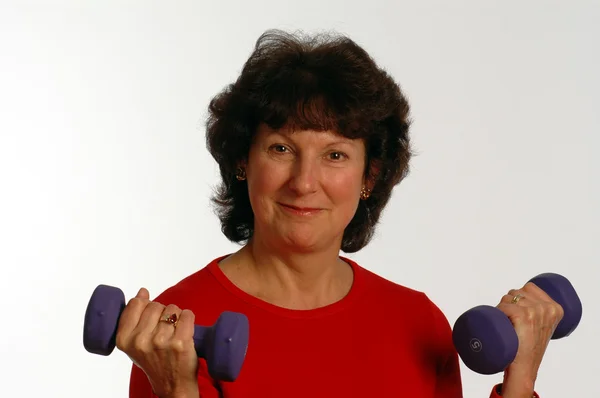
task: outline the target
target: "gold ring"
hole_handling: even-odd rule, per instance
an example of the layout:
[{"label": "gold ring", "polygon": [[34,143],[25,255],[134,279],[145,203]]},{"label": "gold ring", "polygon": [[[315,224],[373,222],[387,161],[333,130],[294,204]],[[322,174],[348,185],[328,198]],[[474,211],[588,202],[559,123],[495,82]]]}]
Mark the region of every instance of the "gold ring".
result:
[{"label": "gold ring", "polygon": [[174,313],[170,315],[165,315],[165,317],[160,320],[174,325],[176,324],[178,319],[176,314]]},{"label": "gold ring", "polygon": [[514,296],[512,300],[511,299],[511,304],[515,304],[519,302],[518,301],[522,298],[524,298],[524,296],[520,294],[516,294],[518,295]]}]

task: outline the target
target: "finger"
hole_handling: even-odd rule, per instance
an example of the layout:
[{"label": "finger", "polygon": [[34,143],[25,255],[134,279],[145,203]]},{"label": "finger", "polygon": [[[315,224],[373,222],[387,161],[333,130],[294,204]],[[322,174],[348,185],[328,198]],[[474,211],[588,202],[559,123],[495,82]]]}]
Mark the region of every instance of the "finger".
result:
[{"label": "finger", "polygon": [[194,326],[195,318],[195,314],[191,311],[186,309],[181,312],[179,321],[173,337],[174,343],[174,348],[180,352],[185,352],[191,346],[195,347],[194,341],[193,339],[195,327]]},{"label": "finger", "polygon": [[154,327],[152,341],[153,346],[159,349],[164,349],[168,347],[175,332],[181,311],[176,305],[167,305],[164,309]]},{"label": "finger", "polygon": [[181,312],[181,309],[175,305],[171,304],[164,308],[154,330],[155,334],[164,331],[168,331],[171,336],[174,330],[178,324]]},{"label": "finger", "polygon": [[511,289],[510,291],[501,298],[500,303],[509,304],[526,304],[522,302],[527,298],[527,294],[523,291],[519,289]]},{"label": "finger", "polygon": [[134,333],[139,334],[150,336],[154,334],[154,330],[164,310],[165,306],[158,302],[150,302],[146,307],[141,315],[137,325],[135,329]]},{"label": "finger", "polygon": [[149,300],[149,291],[145,288],[142,287],[138,292],[136,296],[136,298],[145,299],[145,300]]},{"label": "finger", "polygon": [[129,301],[122,313],[120,317],[122,321],[124,329],[133,330],[137,325],[139,319],[149,302],[149,292],[145,288],[141,288],[135,297],[129,300]]},{"label": "finger", "polygon": [[530,332],[539,326],[540,320],[539,314],[537,314],[537,307],[531,305],[527,306],[523,305],[517,305],[509,303],[501,303],[496,307],[500,310],[508,317],[520,339],[522,334]]},{"label": "finger", "polygon": [[128,345],[131,336],[133,332],[138,325],[140,318],[150,301],[142,296],[139,297],[139,291],[137,297],[131,298],[119,317],[119,322],[118,322],[116,343],[117,347],[122,350]]},{"label": "finger", "polygon": [[175,338],[183,340],[193,338],[195,328],[194,326],[195,318],[195,314],[190,310],[185,310],[181,311],[177,327],[175,331]]},{"label": "finger", "polygon": [[513,326],[514,324],[514,320],[519,318],[523,316],[524,310],[523,308],[514,304],[503,302],[496,306],[496,308],[497,308],[503,312],[512,322],[513,320]]},{"label": "finger", "polygon": [[533,283],[529,282],[525,285],[524,290],[530,297],[534,297],[534,304],[540,307],[539,312],[544,315],[544,319],[552,320],[555,322],[553,327],[555,328],[564,316],[564,308],[557,302],[553,299],[542,289]]},{"label": "finger", "polygon": [[553,303],[554,301],[545,291],[538,286],[532,282],[528,282],[523,288],[523,290],[527,292],[527,294],[528,294],[537,298],[543,301]]}]

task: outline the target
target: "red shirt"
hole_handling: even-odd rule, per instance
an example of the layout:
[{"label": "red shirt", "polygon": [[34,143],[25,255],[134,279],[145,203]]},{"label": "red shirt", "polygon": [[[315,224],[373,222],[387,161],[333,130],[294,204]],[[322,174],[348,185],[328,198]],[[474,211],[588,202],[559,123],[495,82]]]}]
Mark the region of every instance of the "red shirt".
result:
[{"label": "red shirt", "polygon": [[[174,303],[181,308],[193,310],[198,325],[212,325],[223,310],[242,312],[248,317],[250,327],[249,344],[244,364],[237,380],[233,382],[214,381],[208,374],[205,361],[200,358],[199,389],[201,398],[278,398],[387,397],[462,398],[462,391],[459,360],[451,339],[451,327],[442,312],[425,294],[391,282],[361,267],[350,259],[344,258],[354,269],[354,281],[350,292],[341,300],[328,306],[311,310],[291,310],[272,305],[242,291],[231,282],[218,267],[220,257],[165,291],[155,300],[165,305]],[[155,398],[145,374],[133,364],[130,385],[130,398]],[[490,397],[500,397],[493,388]]]}]

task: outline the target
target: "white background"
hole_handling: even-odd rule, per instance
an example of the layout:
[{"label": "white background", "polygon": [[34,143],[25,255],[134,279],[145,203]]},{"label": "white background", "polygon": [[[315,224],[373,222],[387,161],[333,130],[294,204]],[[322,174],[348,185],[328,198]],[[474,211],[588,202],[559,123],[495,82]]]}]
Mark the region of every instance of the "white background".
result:
[{"label": "white background", "polygon": [[[120,286],[129,298],[143,285],[154,296],[218,256],[237,249],[220,234],[218,221],[209,208],[209,193],[216,181],[216,165],[205,149],[203,124],[209,99],[237,76],[257,37],[268,28],[341,31],[351,36],[399,81],[412,103],[413,135],[416,151],[411,174],[396,190],[373,243],[351,258],[391,280],[426,292],[443,310],[452,324],[463,311],[480,304],[496,304],[504,293],[542,272],[559,272],[571,279],[585,306],[581,325],[570,337],[551,343],[535,386],[544,398],[599,397],[598,335],[600,190],[600,115],[600,47],[600,3],[578,1],[360,1],[353,5],[345,1],[205,1],[77,2],[4,2],[0,11],[0,299],[4,306],[0,338],[0,397],[127,397],[130,363],[119,350],[107,358],[86,353],[82,345],[82,321],[89,296],[99,282]],[[486,397],[502,375],[482,376],[463,368],[465,398]]]}]

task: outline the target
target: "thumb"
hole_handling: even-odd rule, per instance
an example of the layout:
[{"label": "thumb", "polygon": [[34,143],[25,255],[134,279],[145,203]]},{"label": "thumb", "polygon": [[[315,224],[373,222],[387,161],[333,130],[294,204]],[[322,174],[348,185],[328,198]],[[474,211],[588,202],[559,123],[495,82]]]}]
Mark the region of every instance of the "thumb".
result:
[{"label": "thumb", "polygon": [[138,292],[136,296],[136,298],[139,298],[149,300],[149,291],[145,288],[142,287]]}]

